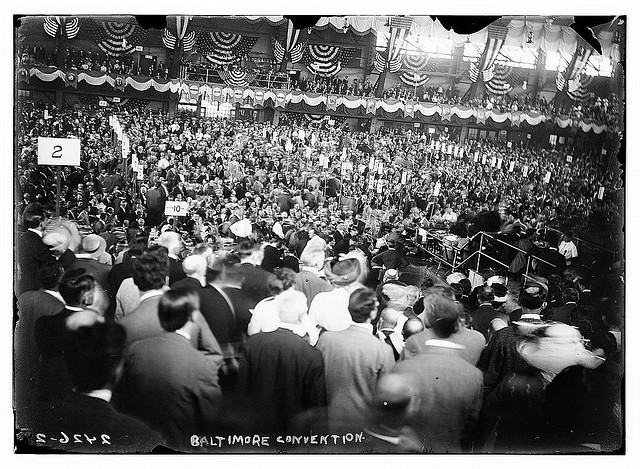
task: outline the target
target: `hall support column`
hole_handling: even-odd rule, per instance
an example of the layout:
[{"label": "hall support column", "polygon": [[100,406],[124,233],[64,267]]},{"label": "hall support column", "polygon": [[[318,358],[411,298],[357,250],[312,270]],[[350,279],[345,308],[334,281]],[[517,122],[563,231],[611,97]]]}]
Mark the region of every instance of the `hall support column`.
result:
[{"label": "hall support column", "polygon": [[468,125],[462,125],[460,134],[459,141],[458,143],[463,144],[465,141],[468,134]]}]

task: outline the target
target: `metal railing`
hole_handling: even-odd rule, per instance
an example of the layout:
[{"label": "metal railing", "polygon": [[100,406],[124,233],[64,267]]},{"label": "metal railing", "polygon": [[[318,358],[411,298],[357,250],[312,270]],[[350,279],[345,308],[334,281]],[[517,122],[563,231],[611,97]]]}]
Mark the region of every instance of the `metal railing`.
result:
[{"label": "metal railing", "polygon": [[[609,249],[604,247],[575,236],[572,237],[577,249],[579,254],[581,252],[580,245],[586,246],[593,250],[607,253],[611,258],[615,260],[620,253],[616,250]],[[560,235],[561,236],[565,234],[564,232],[556,228],[548,226],[544,226],[545,236],[549,230]]]},{"label": "metal railing", "polygon": [[[530,275],[532,266],[532,261],[541,262],[555,269],[557,267],[550,262],[526,251],[512,244],[506,242],[494,236],[498,233],[478,232],[473,236],[462,246],[452,245],[450,240],[445,237],[440,236],[427,232],[425,241],[427,254],[439,262],[438,269],[443,265],[447,266],[449,271],[453,272],[458,271],[467,265],[472,259],[476,258],[475,271],[480,271],[481,264],[483,257],[488,260],[508,270],[510,266],[496,258],[485,252],[486,248],[485,241],[489,240],[496,242],[523,254],[526,258],[525,270],[522,274],[523,278],[535,281],[534,277]],[[464,251],[479,237],[479,242],[478,249],[470,253],[465,258]]]}]

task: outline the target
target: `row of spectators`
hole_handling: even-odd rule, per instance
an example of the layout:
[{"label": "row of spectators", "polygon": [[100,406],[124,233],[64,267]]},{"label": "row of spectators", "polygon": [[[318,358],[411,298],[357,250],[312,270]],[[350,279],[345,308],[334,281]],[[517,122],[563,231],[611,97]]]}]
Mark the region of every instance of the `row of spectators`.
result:
[{"label": "row of spectators", "polygon": [[[483,96],[465,100],[460,95],[459,89],[454,85],[447,88],[418,86],[412,87],[397,83],[383,92],[384,99],[397,99],[405,101],[413,99],[441,104],[458,105],[494,109],[501,112],[534,111],[545,113],[568,115],[581,119],[591,119],[614,126],[619,122],[621,102],[615,93],[603,98],[590,92],[581,102],[576,102],[568,109],[557,110],[541,96],[533,99],[528,95],[493,95],[487,92]],[[146,76],[164,79],[168,78],[168,67],[161,61],[157,64],[142,65],[131,56],[109,57],[100,51],[80,50],[68,48],[64,68],[81,71],[97,71],[105,73],[119,73],[129,75]],[[267,86],[272,88],[367,97],[374,96],[375,86],[372,81],[355,78],[349,84],[349,77],[302,77],[298,80],[290,80],[286,73],[271,73],[257,82],[261,86]],[[208,62],[197,64],[185,61],[185,71],[187,79],[204,80],[222,82],[215,71],[238,68],[239,64],[219,65]],[[57,48],[50,53],[38,45],[23,50],[20,56],[21,63],[27,66],[55,66],[57,62]],[[260,68],[255,68],[247,71],[260,77]]]},{"label": "row of spectators", "polygon": [[[118,57],[111,57],[99,50],[95,51],[71,48],[67,48],[63,67],[67,69],[88,72],[115,73],[120,74],[152,77],[164,79],[168,78],[168,68],[162,61],[146,65],[142,64],[131,55],[125,55]],[[58,50],[49,51],[39,46],[34,46],[23,50],[20,54],[20,64],[27,66],[57,66],[58,60]]]}]

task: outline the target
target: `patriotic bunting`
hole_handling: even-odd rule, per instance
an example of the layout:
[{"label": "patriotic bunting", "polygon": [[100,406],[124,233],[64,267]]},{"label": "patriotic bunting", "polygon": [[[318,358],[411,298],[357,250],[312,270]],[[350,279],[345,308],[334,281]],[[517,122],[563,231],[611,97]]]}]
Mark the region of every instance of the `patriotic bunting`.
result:
[{"label": "patriotic bunting", "polygon": [[593,78],[593,77],[583,74],[579,78],[569,81],[567,85],[567,93],[569,97],[573,100],[577,102],[581,102],[586,99],[589,93],[588,88]]},{"label": "patriotic bunting", "polygon": [[399,74],[400,80],[407,85],[411,87],[416,87],[423,86],[432,78],[428,75],[415,72],[413,73],[407,72],[403,72]]},{"label": "patriotic bunting", "polygon": [[255,79],[255,74],[249,73],[243,69],[236,69],[234,70],[220,70],[218,73],[220,77],[227,85],[234,86],[240,86],[245,87],[250,85]]},{"label": "patriotic bunting", "polygon": [[488,29],[488,35],[486,44],[482,56],[477,64],[471,64],[469,68],[469,75],[472,81],[472,82],[476,82],[480,76],[484,82],[490,81],[493,77],[493,66],[505,41],[507,33],[507,28],[502,26],[490,25]]},{"label": "patriotic bunting", "polygon": [[106,54],[113,57],[117,57],[134,52],[136,45],[142,45],[148,33],[141,28],[131,24],[112,22],[102,22],[95,33],[98,37],[98,47]]},{"label": "patriotic bunting", "polygon": [[59,30],[63,30],[68,39],[73,39],[78,33],[80,29],[78,18],[68,18],[47,16],[44,20],[43,26],[46,33],[52,37],[56,37]]},{"label": "patriotic bunting", "polygon": [[313,44],[309,44],[305,49],[303,57],[303,61],[311,73],[326,77],[334,76],[339,73],[343,65],[347,63],[353,55],[355,49],[343,48],[336,46]]},{"label": "patriotic bunting", "polygon": [[492,79],[485,83],[488,92],[495,95],[504,95],[510,92],[513,88],[508,80],[512,70],[511,66],[498,65],[493,66]]},{"label": "patriotic bunting", "polygon": [[274,38],[273,41],[273,46],[274,56],[277,63],[282,64],[290,61],[293,63],[297,63],[302,59],[304,52],[304,46],[302,43],[298,43],[300,30],[293,27],[293,23],[289,20],[287,28],[287,32],[284,45]]},{"label": "patriotic bunting", "polygon": [[211,33],[200,32],[195,39],[196,47],[209,61],[215,64],[224,66],[237,62],[254,47],[258,39],[257,37],[253,37],[245,36],[233,33],[221,32],[209,32]]}]

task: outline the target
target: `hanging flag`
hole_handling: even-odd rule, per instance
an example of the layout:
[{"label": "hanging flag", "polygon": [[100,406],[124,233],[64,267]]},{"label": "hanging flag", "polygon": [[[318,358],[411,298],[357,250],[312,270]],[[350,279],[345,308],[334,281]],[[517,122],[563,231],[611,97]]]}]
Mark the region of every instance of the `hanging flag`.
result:
[{"label": "hanging flag", "polygon": [[70,87],[77,88],[77,75],[75,71],[67,71],[64,76],[65,78],[65,85],[66,87]]},{"label": "hanging flag", "polygon": [[282,91],[278,91],[276,94],[275,106],[278,107],[285,108],[286,98],[286,93]]},{"label": "hanging flag", "polygon": [[264,90],[260,89],[255,89],[254,92],[254,105],[256,105],[263,106],[264,104],[265,97],[264,96]]},{"label": "hanging flag", "polygon": [[599,190],[598,191],[598,199],[601,200],[603,199],[604,193],[604,186],[600,186]]},{"label": "hanging flag", "polygon": [[570,155],[567,155],[566,160],[568,163],[572,163],[573,159],[574,158]]},{"label": "hanging flag", "polygon": [[233,94],[234,102],[238,103],[242,103],[243,101],[243,91],[242,89],[236,88],[233,92]]},{"label": "hanging flag", "polygon": [[326,100],[326,109],[328,110],[332,110],[336,111],[337,109],[337,104],[338,100],[336,95],[327,95]]},{"label": "hanging flag", "polygon": [[482,163],[483,165],[486,164],[487,159],[487,155],[485,154],[483,154],[482,157]]},{"label": "hanging flag", "polygon": [[496,156],[492,156],[491,161],[491,167],[495,167],[497,160]]},{"label": "hanging flag", "polygon": [[219,70],[218,74],[225,83],[230,86],[236,86],[247,87],[255,81],[256,74],[250,73],[243,69],[235,69],[233,70]]},{"label": "hanging flag", "polygon": [[475,153],[474,158],[474,162],[476,162],[477,163],[479,159],[479,153],[478,149]]},{"label": "hanging flag", "polygon": [[501,169],[503,161],[503,159],[502,158],[498,158],[497,163],[497,168],[500,169]]},{"label": "hanging flag", "polygon": [[512,160],[510,163],[509,168],[509,172],[513,172],[515,167],[515,161]]},{"label": "hanging flag", "polygon": [[550,170],[549,172],[548,170],[544,178],[544,183],[547,184],[550,182],[551,174]]},{"label": "hanging flag", "polygon": [[415,109],[414,104],[413,102],[407,102],[409,103],[405,104],[404,113],[405,117],[415,118],[414,117],[414,113]]},{"label": "hanging flag", "polygon": [[442,106],[441,104],[442,109],[442,113],[441,115],[443,120],[449,121],[451,119],[452,111],[452,106],[451,106],[447,104],[443,104]]},{"label": "hanging flag", "polygon": [[115,90],[118,90],[124,92],[126,84],[126,76],[124,75],[115,75],[114,79],[114,83],[113,86]]},{"label": "hanging flag", "polygon": [[523,168],[523,177],[527,177],[529,168],[526,164]]},{"label": "hanging flag", "polygon": [[18,81],[20,82],[24,82],[28,84],[30,80],[30,72],[27,68],[22,65],[21,65],[18,71]]},{"label": "hanging flag", "polygon": [[212,87],[212,99],[213,101],[222,102],[222,88],[218,86],[214,85]]}]

